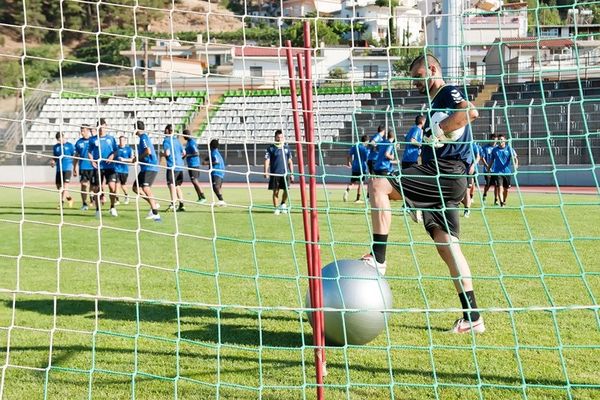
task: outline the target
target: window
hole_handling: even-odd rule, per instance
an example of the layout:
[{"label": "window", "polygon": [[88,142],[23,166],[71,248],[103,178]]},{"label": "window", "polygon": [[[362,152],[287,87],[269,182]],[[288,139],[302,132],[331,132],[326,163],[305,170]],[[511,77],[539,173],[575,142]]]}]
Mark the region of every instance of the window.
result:
[{"label": "window", "polygon": [[376,65],[364,65],[363,68],[364,78],[378,78],[378,66]]},{"label": "window", "polygon": [[541,36],[544,37],[559,37],[559,28],[542,28],[541,31]]},{"label": "window", "polygon": [[251,66],[250,69],[250,76],[255,77],[262,77],[263,75],[263,68],[259,66]]}]

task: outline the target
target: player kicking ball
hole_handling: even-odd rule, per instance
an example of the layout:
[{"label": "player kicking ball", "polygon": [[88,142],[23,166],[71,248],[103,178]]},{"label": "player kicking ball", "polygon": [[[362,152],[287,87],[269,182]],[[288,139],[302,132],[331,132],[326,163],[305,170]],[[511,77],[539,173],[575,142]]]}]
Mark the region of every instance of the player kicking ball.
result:
[{"label": "player kicking ball", "polygon": [[463,316],[456,320],[450,331],[454,333],[485,332],[483,317],[473,309],[477,308],[470,268],[459,244],[460,226],[459,205],[467,190],[467,166],[473,162],[470,144],[473,140],[469,123],[478,117],[478,113],[457,87],[444,83],[440,62],[432,55],[416,57],[409,69],[417,89],[430,97],[431,109],[424,127],[424,144],[422,148],[422,164],[401,170],[400,174],[375,175],[369,184],[373,238],[372,253],[363,256],[363,260],[382,274],[386,272],[386,248],[392,220],[390,200],[403,201],[411,208],[422,209],[424,227],[435,243],[438,254],[448,267],[463,310]]}]

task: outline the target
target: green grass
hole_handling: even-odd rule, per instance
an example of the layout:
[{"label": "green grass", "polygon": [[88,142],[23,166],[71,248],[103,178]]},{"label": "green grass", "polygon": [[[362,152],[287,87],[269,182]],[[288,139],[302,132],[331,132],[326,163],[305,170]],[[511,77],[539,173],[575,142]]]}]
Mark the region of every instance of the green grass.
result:
[{"label": "green grass", "polygon": [[[224,189],[229,208],[211,211],[211,207],[190,205],[185,214],[164,214],[160,224],[138,219],[135,204],[119,207],[119,218],[104,217],[101,227],[91,212],[55,210],[57,194],[45,188],[29,187],[25,189],[1,187],[0,192],[0,347],[4,375],[3,398],[212,399],[314,399],[315,395],[311,328],[301,310],[307,286],[301,214],[274,217],[269,206],[269,193],[264,188]],[[570,195],[560,199],[558,195],[519,195],[513,191],[509,209],[489,208],[474,211],[471,219],[461,221],[463,249],[471,265],[480,307],[510,309],[484,312],[488,332],[477,337],[445,334],[458,314],[459,303],[445,267],[424,230],[396,212],[388,254],[388,277],[397,311],[388,315],[388,330],[367,346],[327,348],[326,399],[408,399],[515,399],[591,399],[600,397],[600,378],[594,360],[600,359],[600,328],[597,309],[564,309],[560,307],[597,305],[600,294],[600,266],[596,249],[600,241],[599,197]],[[369,216],[364,206],[340,202],[341,190],[320,191],[320,223],[323,263],[339,258],[356,258],[369,250]],[[553,311],[528,310],[537,307],[559,307]],[[140,217],[144,217],[148,207],[140,205]],[[410,310],[439,310],[425,313]]]}]

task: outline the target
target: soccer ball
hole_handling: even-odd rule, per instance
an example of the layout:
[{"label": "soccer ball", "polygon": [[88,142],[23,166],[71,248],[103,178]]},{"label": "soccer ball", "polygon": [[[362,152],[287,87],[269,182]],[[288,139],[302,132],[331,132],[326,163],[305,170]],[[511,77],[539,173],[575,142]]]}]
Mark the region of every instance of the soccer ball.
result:
[{"label": "soccer ball", "polygon": [[[466,127],[463,127],[451,132],[444,132],[444,137],[438,137],[439,142],[443,144],[449,142],[454,142],[461,138],[464,133]],[[435,124],[439,124],[444,120],[449,117],[449,114],[444,112],[438,111],[431,115],[430,123],[430,127]]]},{"label": "soccer ball", "polygon": [[[346,344],[363,345],[375,339],[385,328],[385,315],[381,310],[392,308],[393,302],[391,290],[387,282],[378,274],[377,270],[369,266],[363,260],[338,260],[329,264],[322,269],[323,283],[323,307],[341,311],[324,311],[325,335],[328,343],[342,345]],[[310,294],[307,292],[306,301],[307,307],[310,308]],[[308,312],[309,321],[312,325],[312,313]],[[361,311],[343,311],[348,309],[359,310]]]}]

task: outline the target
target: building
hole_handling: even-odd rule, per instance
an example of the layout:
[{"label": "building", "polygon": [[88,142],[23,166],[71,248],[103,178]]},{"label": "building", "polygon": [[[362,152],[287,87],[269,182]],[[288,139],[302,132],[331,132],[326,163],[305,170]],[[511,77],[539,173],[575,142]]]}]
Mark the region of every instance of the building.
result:
[{"label": "building", "polygon": [[332,14],[340,12],[342,8],[342,0],[284,0],[282,3],[282,15],[285,17],[303,17],[309,13],[328,14]]}]

